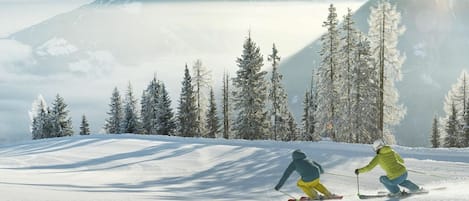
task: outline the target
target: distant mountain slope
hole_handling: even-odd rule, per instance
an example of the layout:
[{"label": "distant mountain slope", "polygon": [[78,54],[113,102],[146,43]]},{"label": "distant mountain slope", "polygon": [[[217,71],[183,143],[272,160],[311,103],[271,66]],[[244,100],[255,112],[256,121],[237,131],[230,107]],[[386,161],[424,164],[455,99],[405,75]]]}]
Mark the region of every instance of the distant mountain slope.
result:
[{"label": "distant mountain slope", "polygon": [[[301,149],[312,159],[321,164],[325,171],[321,176],[322,183],[331,191],[345,196],[344,200],[357,201],[357,177],[353,174],[354,169],[366,165],[374,154],[369,145],[335,143],[331,142],[287,142],[232,140],[139,135],[126,135],[101,135],[79,136],[38,140],[0,146],[0,187],[2,191],[2,200],[17,201],[143,201],[155,200],[176,201],[196,200],[225,201],[258,201],[287,200],[289,197],[273,189],[291,160],[291,152],[296,149]],[[445,187],[447,189],[413,197],[408,200],[419,201],[463,200],[469,195],[466,189],[468,185],[469,149],[434,149],[401,147],[397,146],[396,150],[401,153],[409,170],[409,179],[426,188]],[[386,190],[379,182],[379,177],[384,173],[377,167],[373,171],[360,175],[360,193],[370,194]],[[299,198],[303,193],[295,186],[299,174],[293,173],[281,189]]]},{"label": "distant mountain slope", "polygon": [[[443,115],[443,100],[451,85],[455,83],[462,69],[469,69],[469,60],[466,53],[469,52],[469,11],[469,1],[433,0],[392,0],[402,15],[402,23],[406,28],[404,35],[400,37],[399,48],[407,57],[403,67],[403,80],[397,83],[401,101],[407,108],[407,115],[400,125],[396,127],[395,133],[400,144],[407,145],[429,145],[429,139],[433,115]],[[308,45],[302,50],[281,64],[281,71],[284,77],[290,97],[294,97],[298,101],[290,103],[298,117],[301,113],[301,104],[305,91],[310,84],[311,71],[313,67],[317,67],[320,63],[318,51],[320,47],[318,40]],[[367,20],[369,15],[371,6],[376,5],[377,1],[373,0],[368,2],[355,12],[354,17],[359,28],[366,33],[368,28]]]}]

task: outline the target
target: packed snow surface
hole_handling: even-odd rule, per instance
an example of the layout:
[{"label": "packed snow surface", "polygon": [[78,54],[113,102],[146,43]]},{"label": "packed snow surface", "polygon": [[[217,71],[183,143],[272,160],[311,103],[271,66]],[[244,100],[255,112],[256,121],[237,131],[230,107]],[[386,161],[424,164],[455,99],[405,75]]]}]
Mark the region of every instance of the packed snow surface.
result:
[{"label": "packed snow surface", "polygon": [[[370,145],[336,143],[327,141],[315,142],[286,142],[231,140],[132,135],[90,135],[31,141],[0,146],[0,188],[2,192],[1,200],[18,201],[88,201],[201,200],[245,201],[249,200],[286,201],[290,197],[272,189],[291,160],[291,152],[296,149],[301,149],[310,157],[322,165],[326,172],[321,177],[323,184],[332,192],[344,195],[344,200],[359,200],[357,196],[357,178],[354,174],[354,169],[366,165],[374,155]],[[393,146],[403,157],[409,170],[409,178],[418,184],[428,189],[447,187],[442,190],[431,190],[429,194],[412,196],[405,200],[437,201],[448,200],[469,200],[469,149],[444,149],[412,148]],[[386,190],[377,180],[384,172],[377,166],[373,171],[359,175],[360,193],[371,194]],[[293,196],[301,196],[302,192],[295,186],[298,176],[295,172],[287,181],[281,190]],[[379,198],[373,200],[390,200],[387,198]]]}]

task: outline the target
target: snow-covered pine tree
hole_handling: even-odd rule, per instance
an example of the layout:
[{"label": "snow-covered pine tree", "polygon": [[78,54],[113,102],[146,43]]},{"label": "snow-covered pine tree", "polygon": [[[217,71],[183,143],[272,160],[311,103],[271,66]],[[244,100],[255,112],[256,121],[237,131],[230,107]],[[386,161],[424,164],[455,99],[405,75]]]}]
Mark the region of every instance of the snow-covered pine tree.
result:
[{"label": "snow-covered pine tree", "polygon": [[177,115],[178,121],[178,135],[185,137],[194,137],[198,130],[198,125],[197,109],[192,80],[189,70],[186,63],[184,73],[184,77],[182,83],[181,93],[179,101],[178,111]]},{"label": "snow-covered pine tree", "polygon": [[288,99],[287,94],[281,82],[282,82],[283,77],[280,73],[278,68],[280,60],[276,46],[273,44],[272,50],[272,54],[268,56],[268,61],[272,62],[272,75],[270,80],[269,99],[271,123],[272,127],[272,134],[269,139],[277,140],[289,138],[290,139],[292,137],[286,137],[289,133],[289,121],[291,117],[288,108]]},{"label": "snow-covered pine tree", "polygon": [[211,89],[210,92],[210,96],[207,115],[206,118],[207,131],[207,135],[206,136],[210,138],[216,138],[218,135],[220,126],[219,124],[219,120],[217,114],[216,104],[213,89]]},{"label": "snow-covered pine tree", "polygon": [[459,140],[459,133],[458,129],[459,123],[457,119],[457,116],[458,112],[457,112],[455,104],[453,103],[451,108],[452,112],[447,122],[446,123],[446,127],[445,131],[446,131],[445,143],[445,147],[459,147],[460,143],[458,140]]},{"label": "snow-covered pine tree", "polygon": [[463,134],[464,147],[469,147],[469,98],[466,103],[465,111],[464,115],[464,119]]},{"label": "snow-covered pine tree", "polygon": [[320,51],[321,63],[318,70],[319,75],[318,90],[318,124],[317,128],[319,133],[325,134],[325,137],[329,137],[333,140],[336,140],[338,117],[337,111],[341,108],[338,108],[338,88],[339,86],[337,82],[339,75],[338,71],[339,57],[338,51],[339,49],[339,33],[337,27],[338,22],[337,17],[336,8],[331,4],[329,8],[329,15],[323,25],[327,30],[325,34],[321,36],[321,49]]},{"label": "snow-covered pine tree", "polygon": [[267,84],[265,78],[266,72],[261,69],[263,66],[263,57],[260,53],[260,49],[252,40],[250,34],[246,40],[245,40],[241,57],[237,58],[237,64],[239,68],[235,78],[233,78],[233,84],[234,88],[233,93],[235,111],[237,111],[236,120],[234,124],[234,129],[237,133],[237,137],[244,139],[254,140],[257,139],[266,139],[269,134],[269,123],[267,119],[266,103],[267,97]]},{"label": "snow-covered pine tree", "polygon": [[146,134],[158,134],[157,131],[157,127],[158,127],[156,123],[157,121],[157,107],[160,94],[160,82],[156,79],[156,75],[155,75],[152,81],[148,85],[146,91],[145,89],[142,96],[141,105],[141,111],[142,125],[143,133]]},{"label": "snow-covered pine tree", "polygon": [[440,137],[441,139],[439,128],[438,122],[438,118],[435,116],[433,119],[432,129],[431,140],[432,146],[433,148],[437,148],[440,147]]},{"label": "snow-covered pine tree", "polygon": [[223,138],[228,139],[230,138],[231,134],[231,111],[230,104],[231,106],[230,96],[229,77],[229,76],[225,71],[223,79],[223,88],[222,93],[223,97],[222,102],[223,130]]},{"label": "snow-covered pine tree", "polygon": [[78,134],[83,135],[90,135],[90,130],[88,120],[87,121],[86,117],[84,113],[82,116],[82,119],[80,127],[80,133]]},{"label": "snow-covered pine tree", "polygon": [[[452,108],[454,103],[455,110],[457,111],[456,118],[459,123],[458,125],[464,125],[464,111],[466,111],[466,108],[469,97],[469,74],[467,71],[463,70],[460,75],[456,83],[452,87],[448,93],[445,98],[444,105],[444,110],[446,115],[441,119],[442,125],[446,125],[449,120],[449,118],[452,114],[453,110]],[[461,127],[458,127],[459,132],[462,132]],[[447,136],[447,133],[442,134]]]},{"label": "snow-covered pine tree", "polygon": [[291,141],[298,140],[299,136],[297,125],[292,113],[289,112],[289,113],[286,119],[285,120],[287,126],[286,133],[283,135],[281,140],[286,141]]},{"label": "snow-covered pine tree", "polygon": [[122,133],[121,126],[123,119],[123,105],[119,91],[117,87],[115,87],[112,94],[111,98],[111,102],[109,105],[110,109],[108,113],[109,117],[106,121],[104,128],[108,134],[118,134]]},{"label": "snow-covered pine tree", "polygon": [[351,142],[355,141],[354,134],[352,131],[353,123],[350,118],[352,115],[352,103],[353,99],[351,94],[352,92],[354,76],[353,72],[355,71],[356,65],[356,59],[355,59],[358,41],[358,32],[354,25],[355,23],[352,18],[353,17],[351,9],[348,9],[348,13],[344,16],[344,20],[341,29],[341,33],[339,53],[339,64],[338,73],[340,74],[337,81],[339,86],[338,91],[339,98],[338,103],[339,107],[337,112],[339,123],[336,124],[337,132],[336,136],[338,141]]},{"label": "snow-covered pine tree", "polygon": [[62,97],[58,94],[57,94],[52,106],[50,113],[50,119],[52,126],[52,130],[49,137],[57,137],[72,136],[73,134],[72,121],[70,115],[69,117],[69,112],[67,109],[67,105]]},{"label": "snow-covered pine tree", "polygon": [[49,134],[51,131],[51,127],[48,108],[47,104],[42,95],[39,95],[37,99],[33,102],[32,106],[32,110],[29,112],[30,118],[32,122],[31,128],[32,138],[33,140],[47,138]]},{"label": "snow-covered pine tree", "polygon": [[158,97],[157,114],[157,123],[156,121],[157,128],[156,133],[162,135],[174,135],[176,128],[176,124],[173,111],[171,107],[171,100],[164,84],[165,83],[161,83],[160,86],[160,93]]},{"label": "snow-covered pine tree", "polygon": [[368,35],[370,40],[372,57],[376,63],[376,65],[379,77],[379,85],[380,89],[378,102],[379,106],[378,111],[379,117],[378,128],[382,135],[381,138],[386,138],[389,143],[393,143],[394,139],[390,131],[392,126],[398,124],[403,118],[406,112],[406,110],[404,106],[398,103],[399,95],[394,83],[402,79],[401,68],[405,58],[400,52],[397,47],[398,42],[398,38],[406,29],[400,25],[401,21],[401,15],[397,10],[395,5],[391,5],[388,0],[380,0],[376,6],[371,8],[371,12],[368,20],[369,26],[369,31]]},{"label": "snow-covered pine tree", "polygon": [[206,112],[207,98],[206,98],[209,94],[211,79],[211,72],[203,65],[201,60],[199,59],[194,62],[193,69],[192,82],[194,86],[195,99],[197,108],[197,118],[198,126],[196,136],[199,137],[205,135],[206,131],[206,123],[204,117],[206,116]]},{"label": "snow-covered pine tree", "polygon": [[378,106],[377,99],[379,95],[378,88],[379,90],[377,72],[374,66],[374,61],[370,56],[370,45],[365,36],[360,33],[357,46],[357,50],[354,57],[356,66],[353,71],[353,87],[351,92],[352,102],[352,113],[348,120],[352,123],[351,132],[354,138],[354,143],[371,143],[376,139],[381,138],[381,133],[378,129],[377,124],[378,126]]},{"label": "snow-covered pine tree", "polygon": [[141,129],[141,124],[137,107],[137,100],[135,99],[131,83],[129,82],[126,95],[124,101],[124,108],[123,119],[121,123],[121,129],[123,133],[136,133],[134,134],[140,133]]},{"label": "snow-covered pine tree", "polygon": [[316,118],[317,108],[317,83],[315,77],[315,71],[313,68],[311,79],[311,83],[310,87],[305,93],[305,95],[303,103],[304,108],[302,120],[303,126],[303,131],[301,139],[303,140],[312,141],[316,141],[320,139],[320,138],[317,131],[316,133],[316,128],[317,122]]}]

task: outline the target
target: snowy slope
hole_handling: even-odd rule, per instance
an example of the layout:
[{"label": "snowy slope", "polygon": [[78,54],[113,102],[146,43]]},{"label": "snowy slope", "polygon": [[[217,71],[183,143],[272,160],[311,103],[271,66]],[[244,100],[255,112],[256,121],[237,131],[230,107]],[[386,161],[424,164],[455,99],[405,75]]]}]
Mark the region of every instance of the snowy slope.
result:
[{"label": "snowy slope", "polygon": [[[329,142],[287,142],[199,139],[157,136],[121,135],[93,135],[86,137],[74,137],[25,142],[0,147],[0,189],[2,189],[2,200],[19,201],[94,201],[183,200],[288,200],[287,196],[273,190],[274,186],[289,162],[291,150],[299,148],[325,167],[326,174],[322,175],[322,181],[331,191],[345,195],[345,200],[358,200],[356,180],[353,170],[367,163],[373,155],[369,145],[341,144]],[[466,189],[469,184],[469,149],[435,149],[395,147],[403,155],[409,169],[411,179],[427,188],[446,186],[446,190],[434,191],[429,194],[411,197],[405,200],[466,200],[469,194]],[[360,188],[362,193],[373,193],[384,190],[376,178],[383,172],[378,168],[367,174],[360,175]],[[295,185],[297,177],[295,172],[282,189],[296,196],[302,195]]]}]

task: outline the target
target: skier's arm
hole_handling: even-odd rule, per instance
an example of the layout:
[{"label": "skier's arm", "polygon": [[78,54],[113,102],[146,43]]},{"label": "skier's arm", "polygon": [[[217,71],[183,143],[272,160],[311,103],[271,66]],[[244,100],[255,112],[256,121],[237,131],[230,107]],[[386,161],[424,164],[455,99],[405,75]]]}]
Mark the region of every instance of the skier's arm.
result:
[{"label": "skier's arm", "polygon": [[288,168],[284,171],[283,175],[278,183],[275,187],[275,190],[279,190],[282,187],[285,182],[295,169],[293,162],[287,167]]},{"label": "skier's arm", "polygon": [[358,169],[358,172],[361,173],[367,172],[372,170],[378,163],[378,155],[376,155],[370,162],[368,165],[362,168]]},{"label": "skier's arm", "polygon": [[324,172],[324,171],[321,165],[314,161],[313,160],[314,165],[316,165],[319,169],[320,173],[323,174]]}]

